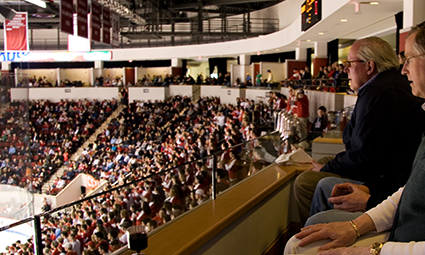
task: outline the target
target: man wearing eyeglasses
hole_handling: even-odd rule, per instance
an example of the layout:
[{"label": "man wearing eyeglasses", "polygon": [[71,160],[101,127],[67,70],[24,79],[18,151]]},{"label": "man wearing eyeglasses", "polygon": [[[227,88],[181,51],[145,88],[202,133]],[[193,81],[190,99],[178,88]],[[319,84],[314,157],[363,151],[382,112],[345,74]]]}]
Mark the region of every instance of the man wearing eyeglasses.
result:
[{"label": "man wearing eyeglasses", "polygon": [[372,37],[356,41],[350,49],[345,70],[349,75],[351,89],[357,91],[358,97],[352,116],[343,133],[343,141],[345,145],[345,151],[336,155],[334,159],[328,162],[314,163],[314,168],[298,176],[294,184],[294,193],[302,223],[311,215],[324,210],[337,209],[347,212],[363,212],[375,206],[405,184],[409,176],[415,152],[420,142],[425,123],[425,118],[420,117],[424,114],[420,106],[423,101],[413,96],[408,81],[396,70],[399,66],[397,58],[389,44],[380,38]]},{"label": "man wearing eyeglasses", "polygon": [[[425,217],[425,202],[423,192],[425,174],[424,170],[425,160],[425,137],[422,141],[417,151],[410,177],[405,186],[401,188],[378,206],[350,221],[315,225],[304,228],[295,238],[303,239],[297,245],[294,237],[289,243],[290,245],[286,247],[285,254],[297,252],[305,254],[316,253],[317,249],[322,250],[319,255],[332,254],[379,254],[384,255],[423,254],[425,250]],[[411,82],[412,94],[425,99],[425,21],[412,29],[406,41],[405,61],[402,71]],[[311,244],[309,248],[304,247],[308,244],[322,239],[320,245],[319,242]],[[374,231],[380,234],[368,233]],[[425,110],[424,104],[421,109]],[[352,247],[343,247],[350,245]]]}]

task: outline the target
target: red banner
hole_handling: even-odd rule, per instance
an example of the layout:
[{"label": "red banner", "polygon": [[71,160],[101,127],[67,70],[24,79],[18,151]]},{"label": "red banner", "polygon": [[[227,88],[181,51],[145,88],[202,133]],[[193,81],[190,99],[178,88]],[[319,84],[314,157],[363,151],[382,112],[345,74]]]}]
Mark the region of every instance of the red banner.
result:
[{"label": "red banner", "polygon": [[17,12],[12,20],[5,20],[4,25],[5,40],[4,46],[6,51],[29,51],[28,34],[27,36],[28,28],[28,21],[27,16],[28,16],[27,12]]},{"label": "red banner", "polygon": [[74,30],[73,23],[73,0],[61,0],[60,3],[60,27],[61,31],[72,35],[74,33],[73,28]]},{"label": "red banner", "polygon": [[112,46],[119,47],[119,43],[120,27],[120,18],[118,14],[116,13],[112,13],[111,17],[112,25]]},{"label": "red banner", "polygon": [[87,17],[88,11],[87,0],[77,0],[77,35],[81,37],[88,38],[88,24]]},{"label": "red banner", "polygon": [[108,44],[110,44],[110,26],[111,28],[110,21],[110,11],[108,8],[104,7],[103,6],[102,23],[103,41],[103,43]]},{"label": "red banner", "polygon": [[101,26],[101,5],[97,2],[93,0],[91,2],[91,39],[95,41],[100,42],[101,40],[101,32],[100,34]]}]

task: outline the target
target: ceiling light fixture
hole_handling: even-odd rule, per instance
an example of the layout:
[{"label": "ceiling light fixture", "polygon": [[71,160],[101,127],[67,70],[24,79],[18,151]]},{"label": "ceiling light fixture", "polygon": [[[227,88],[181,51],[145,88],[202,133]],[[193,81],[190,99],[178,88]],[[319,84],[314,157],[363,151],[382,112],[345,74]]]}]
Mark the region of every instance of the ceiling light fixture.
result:
[{"label": "ceiling light fixture", "polygon": [[324,33],[322,32],[317,33],[320,35],[324,35]]},{"label": "ceiling light fixture", "polygon": [[373,1],[369,3],[371,4],[369,5],[379,5],[379,2],[375,1]]},{"label": "ceiling light fixture", "polygon": [[308,42],[311,42],[311,40],[309,39],[305,40]]},{"label": "ceiling light fixture", "polygon": [[343,22],[347,22],[349,20],[345,19],[342,19],[339,21]]}]

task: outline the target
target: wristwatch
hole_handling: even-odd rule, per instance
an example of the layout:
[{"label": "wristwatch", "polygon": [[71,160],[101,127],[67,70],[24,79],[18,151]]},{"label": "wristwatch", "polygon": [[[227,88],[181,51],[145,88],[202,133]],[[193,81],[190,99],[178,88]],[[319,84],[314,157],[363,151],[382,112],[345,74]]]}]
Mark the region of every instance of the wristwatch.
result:
[{"label": "wristwatch", "polygon": [[377,242],[373,244],[370,250],[370,254],[372,255],[376,255],[380,254],[380,252],[384,244],[384,243]]}]

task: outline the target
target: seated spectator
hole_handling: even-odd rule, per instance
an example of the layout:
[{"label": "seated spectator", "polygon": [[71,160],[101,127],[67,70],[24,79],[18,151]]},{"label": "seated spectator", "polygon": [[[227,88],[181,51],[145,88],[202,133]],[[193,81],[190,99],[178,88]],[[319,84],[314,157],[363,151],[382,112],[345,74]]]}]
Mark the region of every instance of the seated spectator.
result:
[{"label": "seated spectator", "polygon": [[[423,187],[423,170],[425,141],[422,137],[422,142],[418,148],[410,176],[405,186],[401,188],[379,205],[356,217],[342,219],[331,216],[331,220],[342,220],[342,222],[314,225],[306,227],[294,237],[301,239],[299,243],[293,238],[286,247],[286,253],[293,253],[296,249],[301,253],[315,253],[317,249],[324,250],[333,249],[322,253],[333,254],[419,254],[424,251],[425,232],[422,227],[424,223],[423,217],[424,209],[423,195],[421,191]],[[416,72],[423,72],[422,68],[425,64],[425,46],[423,39],[425,35],[425,23],[422,23],[412,29],[406,40],[406,61],[401,72],[407,75],[412,87],[412,91],[416,96],[425,97],[425,79]],[[307,251],[303,247],[312,242],[328,238],[332,242],[318,244]],[[355,243],[359,237],[374,230],[380,234],[365,239],[361,238],[362,242],[361,246]],[[330,222],[324,216],[331,214],[335,216],[338,210],[323,212],[319,216],[325,222]],[[348,215],[343,212],[344,218]],[[357,246],[346,247],[353,244]],[[415,61],[411,61],[415,55]],[[392,232],[383,233],[388,230]]]},{"label": "seated spectator", "polygon": [[290,80],[297,81],[301,80],[301,76],[299,71],[298,68],[294,68],[293,71],[293,75],[288,79]]},{"label": "seated spectator", "polygon": [[318,137],[322,137],[323,135],[323,131],[327,128],[328,122],[327,118],[326,109],[324,106],[320,106],[317,111],[317,116],[315,120],[313,122],[310,129],[309,140],[312,141],[316,138]]}]

